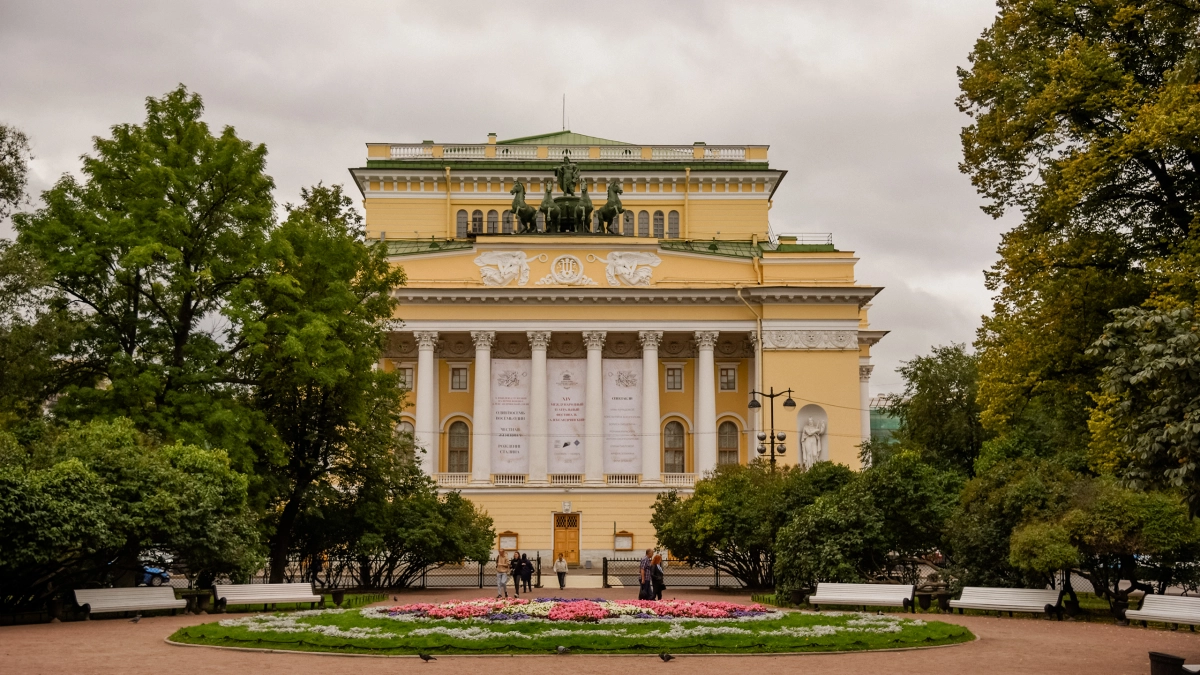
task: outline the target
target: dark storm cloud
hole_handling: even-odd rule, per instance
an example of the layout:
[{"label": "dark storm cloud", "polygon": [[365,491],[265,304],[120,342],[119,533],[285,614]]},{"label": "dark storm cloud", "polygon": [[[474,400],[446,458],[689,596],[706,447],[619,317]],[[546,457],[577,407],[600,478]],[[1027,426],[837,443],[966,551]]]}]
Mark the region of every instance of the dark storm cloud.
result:
[{"label": "dark storm cloud", "polygon": [[367,141],[483,141],[487,132],[513,137],[559,129],[563,93],[573,131],[644,143],[770,143],[772,166],[789,170],[769,214],[775,232],[832,232],[839,247],[859,253],[859,282],[888,287],[872,305],[872,326],[893,331],[875,350],[875,392],[896,388],[895,365],[934,344],[969,341],[989,303],[980,272],[991,264],[1002,225],[984,216],[968,180],[957,172],[958,131],[966,119],[955,110],[956,70],[995,11],[990,0],[813,2],[372,3],[226,2],[69,3],[7,1],[0,8],[0,118],[25,130],[34,144],[33,194],[47,187],[63,172],[75,172],[93,137],[116,123],[143,120],[143,99],[184,83],[204,96],[210,125],[233,125],[242,137],[267,144],[280,202],[295,201],[300,187],[320,181],[345,182],[347,167],[361,164]]}]

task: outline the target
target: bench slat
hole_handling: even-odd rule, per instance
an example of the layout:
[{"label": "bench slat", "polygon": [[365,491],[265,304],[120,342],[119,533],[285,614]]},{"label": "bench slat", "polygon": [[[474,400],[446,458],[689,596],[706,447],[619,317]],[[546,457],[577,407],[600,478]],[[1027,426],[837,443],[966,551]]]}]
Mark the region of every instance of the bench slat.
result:
[{"label": "bench slat", "polygon": [[187,606],[187,600],[176,599],[173,587],[134,587],[103,589],[75,589],[74,594],[77,604],[81,606],[87,605],[91,613],[116,612],[164,609],[181,609]]},{"label": "bench slat", "polygon": [[1151,595],[1145,595],[1140,610],[1128,610],[1124,613],[1128,619],[1143,621],[1150,621],[1191,625],[1200,625],[1200,598],[1196,597]]},{"label": "bench slat", "polygon": [[319,602],[323,597],[314,593],[311,583],[282,583],[280,584],[251,584],[215,585],[215,595],[218,602],[224,601],[226,605],[291,602]]},{"label": "bench slat", "polygon": [[905,602],[910,602],[914,592],[914,585],[818,583],[816,592],[808,598],[809,603],[815,605],[828,604],[892,606],[905,606]]}]

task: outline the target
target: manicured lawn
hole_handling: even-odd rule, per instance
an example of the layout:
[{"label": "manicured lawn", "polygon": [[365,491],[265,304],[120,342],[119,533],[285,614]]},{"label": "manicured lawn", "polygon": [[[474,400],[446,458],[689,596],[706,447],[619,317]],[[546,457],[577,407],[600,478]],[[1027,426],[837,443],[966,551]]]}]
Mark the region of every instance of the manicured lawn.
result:
[{"label": "manicured lawn", "polygon": [[265,614],[241,617],[180,629],[170,639],[185,643],[308,651],[387,654],[553,654],[560,645],[575,653],[759,653],[817,651],[847,651],[945,645],[973,640],[974,636],[962,626],[891,615],[784,612],[753,620],[624,619],[593,622],[522,620],[391,618],[369,609]]}]

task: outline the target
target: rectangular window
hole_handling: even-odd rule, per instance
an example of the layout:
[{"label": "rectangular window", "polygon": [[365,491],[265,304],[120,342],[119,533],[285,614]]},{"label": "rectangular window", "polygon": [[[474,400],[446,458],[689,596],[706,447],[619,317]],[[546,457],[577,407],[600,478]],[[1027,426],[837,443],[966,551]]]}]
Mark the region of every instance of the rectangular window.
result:
[{"label": "rectangular window", "polygon": [[666,391],[683,391],[683,367],[666,367]]},{"label": "rectangular window", "polygon": [[413,368],[409,367],[402,367],[397,369],[399,376],[399,386],[404,389],[411,390],[414,384]]},{"label": "rectangular window", "polygon": [[451,369],[451,390],[456,391],[468,391],[468,368],[464,367],[455,367]]},{"label": "rectangular window", "polygon": [[719,387],[720,391],[737,391],[737,367],[729,366],[731,367],[721,367],[719,370]]}]

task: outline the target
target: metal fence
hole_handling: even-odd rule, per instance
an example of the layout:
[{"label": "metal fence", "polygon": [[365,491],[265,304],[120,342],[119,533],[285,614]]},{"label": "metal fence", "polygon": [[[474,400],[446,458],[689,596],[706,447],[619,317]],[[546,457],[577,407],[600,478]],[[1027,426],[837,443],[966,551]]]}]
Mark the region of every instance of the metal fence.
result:
[{"label": "metal fence", "polygon": [[[315,562],[300,556],[290,558],[284,574],[284,582],[311,582],[317,590],[412,588],[481,588],[494,586],[496,581],[496,561],[492,559],[484,563],[469,561],[455,564],[433,565],[421,569],[409,570],[387,565],[387,556],[370,557],[366,560],[355,558],[325,557]],[[532,585],[540,588],[542,584],[542,568],[540,555],[530,559],[533,564]],[[263,569],[249,579],[247,583],[269,583],[269,569]],[[172,578],[172,585],[180,585],[176,578]]]},{"label": "metal fence", "polygon": [[[743,587],[740,581],[730,575],[721,573],[718,568],[703,566],[693,566],[679,560],[667,559],[664,566],[664,582],[667,588],[689,587],[738,589]],[[641,558],[606,558],[602,558],[603,587],[609,588],[615,585],[638,587]]]}]

